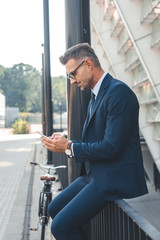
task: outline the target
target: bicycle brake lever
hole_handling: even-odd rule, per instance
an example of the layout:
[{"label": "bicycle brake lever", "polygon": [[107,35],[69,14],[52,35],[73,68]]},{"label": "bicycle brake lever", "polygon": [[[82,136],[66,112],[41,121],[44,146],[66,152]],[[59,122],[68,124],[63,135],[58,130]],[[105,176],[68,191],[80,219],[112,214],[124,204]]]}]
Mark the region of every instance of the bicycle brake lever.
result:
[{"label": "bicycle brake lever", "polygon": [[30,162],[30,164],[34,165],[38,165],[38,163],[34,162]]}]

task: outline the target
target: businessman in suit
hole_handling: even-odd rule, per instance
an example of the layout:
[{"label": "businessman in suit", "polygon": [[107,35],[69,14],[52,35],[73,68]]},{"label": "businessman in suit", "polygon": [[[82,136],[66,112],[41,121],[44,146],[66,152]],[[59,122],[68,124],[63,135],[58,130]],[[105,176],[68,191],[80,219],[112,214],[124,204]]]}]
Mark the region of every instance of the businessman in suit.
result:
[{"label": "businessman in suit", "polygon": [[82,226],[97,214],[105,206],[107,201],[125,198],[133,198],[147,193],[147,189],[145,181],[140,144],[138,119],[139,109],[139,105],[136,97],[132,90],[124,83],[113,78],[109,73],[105,73],[93,49],[87,43],[81,43],[70,48],[60,57],[60,61],[66,68],[71,84],[75,84],[83,90],[90,88],[92,93],[92,97],[88,106],[88,110],[86,120],[83,129],[81,141],[69,140],[59,135],[53,134],[53,139],[42,138],[43,143],[48,150],[55,152],[64,152],[70,157],[74,156],[75,159],[84,163],[85,167],[85,173],[78,178],[51,202],[48,209],[50,215],[53,220],[51,230],[57,240],[71,239],[80,240],[86,239],[82,229]]}]

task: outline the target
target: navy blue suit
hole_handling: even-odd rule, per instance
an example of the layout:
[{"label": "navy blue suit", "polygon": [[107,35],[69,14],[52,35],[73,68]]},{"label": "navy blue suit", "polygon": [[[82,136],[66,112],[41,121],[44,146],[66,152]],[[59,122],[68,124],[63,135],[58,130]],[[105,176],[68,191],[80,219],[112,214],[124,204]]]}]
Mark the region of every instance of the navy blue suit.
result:
[{"label": "navy blue suit", "polygon": [[136,97],[132,90],[128,86],[122,82],[113,78],[110,74],[107,74],[102,83],[97,97],[93,107],[91,116],[89,118],[89,111],[87,116],[82,135],[82,142],[74,142],[74,154],[76,159],[84,161],[90,159],[91,171],[97,187],[107,201],[121,198],[133,198],[147,193],[147,189],[145,181],[142,160],[142,155],[140,145],[138,119],[139,109],[139,105]]},{"label": "navy blue suit", "polygon": [[115,79],[108,73],[102,83],[90,115],[90,108],[91,102],[89,103],[87,115],[83,130],[81,141],[73,141],[74,155],[77,161],[83,162],[88,161],[91,169],[91,175],[87,176],[82,176],[77,179],[52,201],[48,209],[49,213],[53,220],[51,229],[53,234],[57,240],[71,239],[80,240],[86,239],[82,229],[83,225],[97,214],[105,205],[107,201],[123,198],[130,198],[139,196],[147,193],[147,189],[145,181],[140,144],[138,119],[139,105],[136,97],[132,90],[124,83]]}]

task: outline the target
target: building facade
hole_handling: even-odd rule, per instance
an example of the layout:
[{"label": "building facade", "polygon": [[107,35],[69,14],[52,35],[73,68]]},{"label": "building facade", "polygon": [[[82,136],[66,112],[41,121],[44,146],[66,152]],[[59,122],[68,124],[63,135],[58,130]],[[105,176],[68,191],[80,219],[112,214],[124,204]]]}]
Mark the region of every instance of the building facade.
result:
[{"label": "building facade", "polygon": [[[139,120],[140,126],[140,130],[147,144],[149,150],[153,158],[153,161],[160,174],[160,0],[90,0],[91,30],[91,35],[92,45],[101,61],[104,70],[111,73],[115,77],[123,81],[133,89],[137,96],[140,104],[140,115]],[[151,176],[153,182],[154,175]]]}]

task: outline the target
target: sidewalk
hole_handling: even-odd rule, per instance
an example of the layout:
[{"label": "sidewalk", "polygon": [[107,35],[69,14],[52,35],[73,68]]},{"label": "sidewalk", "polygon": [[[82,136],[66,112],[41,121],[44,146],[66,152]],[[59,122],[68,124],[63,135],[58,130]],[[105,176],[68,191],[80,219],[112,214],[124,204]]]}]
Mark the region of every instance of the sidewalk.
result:
[{"label": "sidewalk", "polygon": [[[38,221],[38,208],[39,194],[43,183],[38,179],[43,171],[37,167],[39,166],[31,166],[29,161],[34,161],[45,164],[47,162],[45,149],[42,145],[38,134],[18,135],[14,135],[0,134],[0,240],[39,240],[41,228],[37,231],[30,231],[30,228],[36,228]],[[149,185],[149,190],[150,194],[134,199],[126,200],[129,204],[160,231],[160,210],[159,206],[160,198],[160,192],[155,192],[153,186]],[[50,228],[49,225],[46,229],[46,240],[51,240]],[[56,183],[52,192],[56,195],[60,183]]]},{"label": "sidewalk", "polygon": [[[38,219],[38,206],[39,194],[42,184],[39,179],[42,170],[37,167],[29,165],[30,161],[36,161],[45,164],[46,162],[46,154],[43,149],[39,136],[37,134],[27,135],[8,135],[0,135],[0,240],[11,240],[9,239],[18,240],[36,240],[40,239],[40,229],[37,231],[31,231],[28,229],[32,228],[37,227]],[[50,232],[50,228],[48,225],[46,232],[47,236],[46,240],[51,240]],[[58,184],[55,188],[55,193],[58,186]]]},{"label": "sidewalk", "polygon": [[[43,186],[43,183],[44,182],[40,181],[40,175],[45,173],[37,166],[29,166],[34,169],[34,177],[33,184],[32,201],[31,209],[30,222],[30,228],[37,228],[38,220],[38,207],[39,195],[41,190]],[[40,143],[36,145],[36,155],[35,162],[39,163],[46,164],[47,160],[46,155],[47,157],[46,150],[42,145],[41,143]],[[30,231],[30,240],[35,240],[40,239],[41,231],[41,225],[39,225],[39,227],[38,231]],[[50,228],[50,224],[52,223],[49,223],[45,230],[46,231],[45,236],[45,240],[56,240],[51,235]],[[57,190],[60,186],[60,183],[58,182],[54,182],[52,186],[52,195],[53,199],[58,193]],[[56,178],[59,178],[57,177],[59,176],[55,175]]]}]

